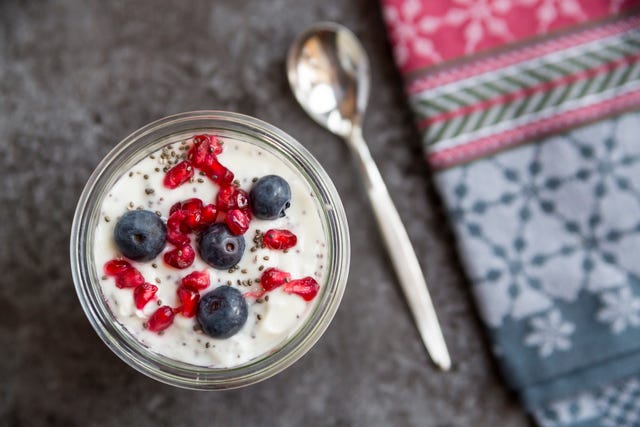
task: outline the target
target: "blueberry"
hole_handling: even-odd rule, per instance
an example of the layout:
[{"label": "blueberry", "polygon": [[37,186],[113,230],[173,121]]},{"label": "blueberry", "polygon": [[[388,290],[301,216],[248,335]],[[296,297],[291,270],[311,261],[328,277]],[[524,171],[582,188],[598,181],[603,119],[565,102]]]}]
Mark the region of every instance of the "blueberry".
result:
[{"label": "blueberry", "polygon": [[197,319],[204,333],[215,338],[229,338],[240,330],[247,320],[248,314],[248,309],[247,304],[241,292],[235,288],[229,286],[223,285],[204,295],[199,302],[197,312]]},{"label": "blueberry", "polygon": [[261,178],[255,183],[250,192],[251,209],[256,218],[271,220],[285,216],[285,210],[290,206],[291,196],[291,192],[289,184],[282,177],[275,175],[268,175]]},{"label": "blueberry", "polygon": [[238,264],[242,257],[245,249],[245,241],[243,236],[239,235],[233,235],[226,224],[222,223],[217,223],[208,227],[201,235],[198,244],[200,256],[208,264],[217,269],[224,270]]},{"label": "blueberry", "polygon": [[115,242],[120,252],[127,258],[137,261],[149,261],[155,258],[163,249],[166,243],[166,227],[161,218],[153,212],[145,210],[134,210],[126,213],[119,218],[114,230],[114,236]]}]

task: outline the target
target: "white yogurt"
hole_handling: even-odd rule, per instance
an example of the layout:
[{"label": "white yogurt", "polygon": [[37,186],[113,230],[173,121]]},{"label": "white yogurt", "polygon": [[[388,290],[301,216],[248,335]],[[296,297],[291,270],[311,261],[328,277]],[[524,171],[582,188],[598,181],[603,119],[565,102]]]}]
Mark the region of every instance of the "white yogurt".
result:
[{"label": "white yogurt", "polygon": [[[175,360],[199,366],[226,368],[240,365],[276,349],[297,331],[312,310],[317,298],[308,303],[295,294],[288,294],[279,289],[270,292],[259,302],[252,298],[247,298],[249,316],[247,321],[239,332],[227,339],[214,339],[196,329],[197,320],[177,314],[173,324],[160,334],[145,329],[144,323],[160,305],[179,306],[176,291],[182,278],[193,271],[208,270],[212,284],[201,295],[229,282],[243,293],[261,290],[260,285],[255,282],[265,268],[274,267],[290,273],[293,279],[312,276],[323,288],[327,269],[327,255],[326,240],[317,204],[310,187],[293,168],[276,156],[252,144],[227,138],[224,142],[224,152],[217,158],[232,171],[241,188],[249,192],[254,178],[276,173],[286,179],[291,187],[292,199],[286,216],[272,221],[253,219],[245,236],[246,250],[235,272],[213,269],[198,256],[189,268],[178,270],[164,263],[162,255],[175,247],[168,242],[163,252],[153,262],[129,262],[142,273],[147,282],[158,286],[157,299],[150,302],[141,311],[135,307],[131,289],[118,289],[112,277],[101,277],[100,282],[104,297],[116,320],[151,351]],[[214,203],[219,186],[197,172],[193,181],[172,190],[163,187],[165,161],[158,151],[137,164],[119,178],[102,203],[100,220],[95,232],[94,255],[97,270],[101,273],[105,262],[121,256],[114,242],[113,231],[118,218],[127,211],[138,207],[159,212],[165,221],[173,204],[194,197],[201,199],[205,204]],[[291,230],[298,238],[297,245],[286,252],[264,248],[251,251],[256,230],[265,231],[272,228]],[[171,146],[178,155],[186,152],[179,143]],[[192,247],[197,250],[197,245],[192,234]],[[253,281],[252,285],[246,286],[249,279]]]}]

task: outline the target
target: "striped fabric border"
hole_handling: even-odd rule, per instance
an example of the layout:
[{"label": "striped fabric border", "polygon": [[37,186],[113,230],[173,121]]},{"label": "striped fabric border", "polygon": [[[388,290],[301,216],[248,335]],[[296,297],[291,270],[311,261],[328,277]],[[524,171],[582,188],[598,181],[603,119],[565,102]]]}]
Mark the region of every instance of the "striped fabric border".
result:
[{"label": "striped fabric border", "polygon": [[[447,74],[464,76],[437,86],[430,86],[409,96],[426,145],[431,166],[436,169],[457,165],[536,138],[551,131],[559,131],[570,126],[575,126],[603,115],[640,105],[640,100],[636,94],[640,87],[640,17],[634,16],[604,28],[598,27],[585,30],[568,38],[583,41],[575,44],[543,42],[553,44],[554,49],[542,49],[539,45],[520,49],[546,53],[507,64],[501,68],[494,68],[474,74],[478,64],[468,63],[462,71],[453,71]],[[518,52],[510,52],[509,58],[519,57]]]}]

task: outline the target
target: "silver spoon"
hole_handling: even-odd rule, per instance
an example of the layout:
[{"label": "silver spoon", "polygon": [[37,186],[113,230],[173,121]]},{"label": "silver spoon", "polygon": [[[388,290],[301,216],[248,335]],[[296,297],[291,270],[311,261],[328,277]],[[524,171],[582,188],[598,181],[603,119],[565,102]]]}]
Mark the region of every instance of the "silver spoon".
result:
[{"label": "silver spoon", "polygon": [[314,25],[295,40],[288,53],[287,68],[289,83],[296,98],[305,111],[318,123],[346,141],[359,167],[379,227],[395,270],[425,346],[435,364],[443,370],[448,370],[452,364],[420,266],[405,229],[386,187],[363,138],[361,127],[370,89],[369,61],[365,51],[355,35],[344,26],[328,22]]}]

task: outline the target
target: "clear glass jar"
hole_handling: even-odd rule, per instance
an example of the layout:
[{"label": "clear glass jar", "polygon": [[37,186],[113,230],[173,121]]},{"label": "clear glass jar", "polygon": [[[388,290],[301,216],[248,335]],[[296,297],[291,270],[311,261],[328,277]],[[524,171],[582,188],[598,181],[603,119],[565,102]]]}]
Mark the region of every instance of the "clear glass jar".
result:
[{"label": "clear glass jar", "polygon": [[[327,173],[303,146],[284,132],[260,120],[234,113],[215,111],[200,111],[179,114],[156,121],[134,132],[118,144],[100,163],[90,177],[79,200],[72,225],[70,251],[72,272],[76,290],[83,308],[94,329],[110,349],[129,365],[152,378],[171,385],[198,390],[231,389],[252,384],[279,373],[304,355],[317,341],[326,329],[338,308],[346,285],[350,256],[349,237],[346,216],[338,194]],[[308,184],[314,193],[327,240],[328,256],[326,280],[322,282],[316,305],[296,333],[269,354],[263,355],[242,365],[229,368],[208,368],[177,361],[152,352],[142,344],[116,320],[103,296],[93,254],[94,232],[100,216],[100,207],[107,193],[121,175],[146,156],[168,144],[191,136],[198,133],[211,133],[252,143],[276,155],[291,165]]]}]

